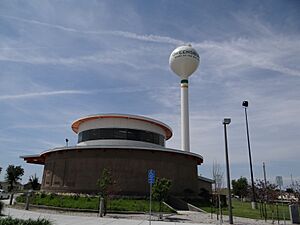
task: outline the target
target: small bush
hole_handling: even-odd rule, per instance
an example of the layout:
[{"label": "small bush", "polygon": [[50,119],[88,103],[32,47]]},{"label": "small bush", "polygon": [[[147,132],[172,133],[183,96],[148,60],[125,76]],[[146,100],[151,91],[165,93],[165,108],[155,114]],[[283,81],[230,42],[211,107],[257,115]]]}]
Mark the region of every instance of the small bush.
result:
[{"label": "small bush", "polygon": [[57,197],[57,194],[53,193],[50,194],[50,199],[53,199]]},{"label": "small bush", "polygon": [[71,197],[75,200],[78,200],[80,196],[80,195],[77,194]]},{"label": "small bush", "polygon": [[42,198],[44,198],[48,195],[44,192],[41,192],[40,197]]},{"label": "small bush", "polygon": [[53,224],[49,221],[45,219],[40,219],[34,220],[30,219],[26,220],[18,219],[14,219],[10,217],[5,218],[1,219],[0,220],[0,225],[51,225]]},{"label": "small bush", "polygon": [[27,195],[23,194],[19,196],[18,195],[16,199],[17,201],[18,202],[25,202],[26,200],[26,196]]}]

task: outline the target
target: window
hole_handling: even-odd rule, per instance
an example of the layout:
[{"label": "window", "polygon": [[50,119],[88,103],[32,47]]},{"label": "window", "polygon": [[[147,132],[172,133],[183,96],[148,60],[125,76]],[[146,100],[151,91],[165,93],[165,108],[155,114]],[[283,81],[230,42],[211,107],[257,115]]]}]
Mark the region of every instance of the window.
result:
[{"label": "window", "polygon": [[78,134],[78,143],[91,140],[112,139],[132,140],[137,141],[147,142],[157,144],[163,146],[165,145],[165,140],[164,136],[159,134],[147,131],[134,129],[118,128],[100,128],[98,129],[94,129],[83,131]]},{"label": "window", "polygon": [[114,134],[114,130],[111,128],[106,128],[104,129],[97,129],[99,133],[99,137],[96,139],[114,139],[114,135],[112,134]]},{"label": "window", "polygon": [[113,133],[114,139],[127,139],[127,130],[125,129],[114,129],[114,135]]},{"label": "window", "polygon": [[141,140],[147,142],[154,143],[153,134],[152,132],[142,131],[141,134]]}]

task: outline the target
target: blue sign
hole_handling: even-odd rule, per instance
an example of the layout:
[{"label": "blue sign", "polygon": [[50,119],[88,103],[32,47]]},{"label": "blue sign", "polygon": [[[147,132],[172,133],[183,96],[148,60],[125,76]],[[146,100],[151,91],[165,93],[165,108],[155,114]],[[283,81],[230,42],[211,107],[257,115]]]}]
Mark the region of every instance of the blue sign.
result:
[{"label": "blue sign", "polygon": [[153,169],[149,169],[151,170],[148,170],[148,183],[150,184],[154,184],[155,182],[155,171]]}]

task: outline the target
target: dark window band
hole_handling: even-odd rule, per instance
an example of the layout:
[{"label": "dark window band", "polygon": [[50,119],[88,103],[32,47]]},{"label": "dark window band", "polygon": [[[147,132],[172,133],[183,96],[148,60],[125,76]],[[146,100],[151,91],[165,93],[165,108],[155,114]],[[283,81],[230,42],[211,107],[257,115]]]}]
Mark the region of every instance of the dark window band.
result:
[{"label": "dark window band", "polygon": [[80,132],[78,136],[78,143],[91,140],[98,140],[111,139],[132,140],[146,142],[157,144],[163,146],[165,145],[165,140],[164,136],[159,134],[147,131],[141,130],[132,129],[120,128],[101,128],[97,129],[93,129]]}]

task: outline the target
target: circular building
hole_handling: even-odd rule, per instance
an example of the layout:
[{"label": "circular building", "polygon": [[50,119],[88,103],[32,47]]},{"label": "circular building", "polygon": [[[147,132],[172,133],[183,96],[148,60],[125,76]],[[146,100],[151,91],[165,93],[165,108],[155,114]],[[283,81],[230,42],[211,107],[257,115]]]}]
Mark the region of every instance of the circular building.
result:
[{"label": "circular building", "polygon": [[149,192],[149,185],[147,179],[147,173],[149,169],[155,170],[157,177],[170,179],[172,181],[171,194],[181,196],[187,192],[197,195],[199,192],[197,166],[203,162],[203,157],[197,154],[180,150],[165,148],[166,141],[172,137],[172,131],[170,127],[159,121],[149,118],[135,115],[117,114],[99,114],[81,118],[73,122],[72,127],[73,131],[78,135],[78,144],[75,146],[54,148],[43,152],[38,155],[22,156],[27,163],[41,164],[44,165],[44,170],[42,182],[42,190],[46,191],[55,192],[98,193],[97,182],[104,168],[110,170],[114,181],[113,190],[113,195],[140,196],[146,196]]}]

